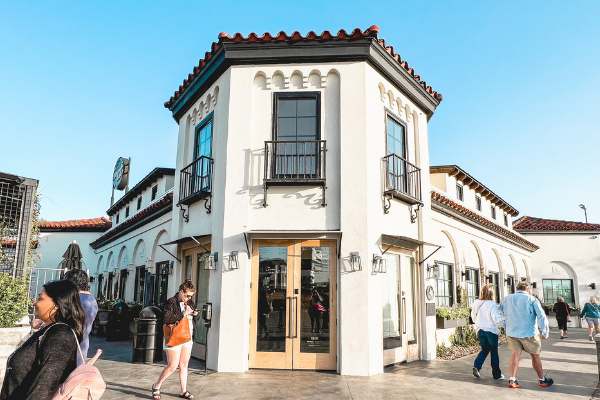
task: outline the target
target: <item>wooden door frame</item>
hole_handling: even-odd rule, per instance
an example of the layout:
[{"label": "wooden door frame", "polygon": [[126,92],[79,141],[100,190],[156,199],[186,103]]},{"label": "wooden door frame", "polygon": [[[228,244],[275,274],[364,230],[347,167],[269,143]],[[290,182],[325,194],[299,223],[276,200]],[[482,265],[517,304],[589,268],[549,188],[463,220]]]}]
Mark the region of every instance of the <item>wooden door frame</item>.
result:
[{"label": "wooden door frame", "polygon": [[[338,334],[337,321],[337,262],[336,249],[337,243],[335,239],[280,239],[254,239],[252,245],[251,288],[249,342],[249,368],[329,370],[337,370],[337,338]],[[298,300],[293,302],[295,306],[293,320],[289,321],[290,309],[286,309],[287,314],[285,327],[286,353],[262,353],[256,351],[257,339],[257,327],[259,252],[260,246],[288,247],[288,267],[292,265],[293,273],[287,273],[287,283],[286,298],[296,296]],[[302,247],[329,247],[330,251],[329,265],[330,271],[329,320],[330,353],[300,353],[301,303],[301,264],[300,260]],[[295,345],[290,337],[290,322],[298,333]],[[298,289],[299,293],[294,295],[294,289]],[[289,303],[285,304],[290,307]]]}]

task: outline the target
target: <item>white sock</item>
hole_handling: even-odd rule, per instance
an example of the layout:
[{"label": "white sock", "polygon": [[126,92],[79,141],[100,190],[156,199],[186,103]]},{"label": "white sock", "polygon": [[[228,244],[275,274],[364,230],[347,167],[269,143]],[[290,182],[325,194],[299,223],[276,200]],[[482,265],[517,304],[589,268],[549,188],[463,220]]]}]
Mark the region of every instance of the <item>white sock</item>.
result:
[{"label": "white sock", "polygon": [[516,377],[510,377],[509,381],[510,380],[516,381]]}]

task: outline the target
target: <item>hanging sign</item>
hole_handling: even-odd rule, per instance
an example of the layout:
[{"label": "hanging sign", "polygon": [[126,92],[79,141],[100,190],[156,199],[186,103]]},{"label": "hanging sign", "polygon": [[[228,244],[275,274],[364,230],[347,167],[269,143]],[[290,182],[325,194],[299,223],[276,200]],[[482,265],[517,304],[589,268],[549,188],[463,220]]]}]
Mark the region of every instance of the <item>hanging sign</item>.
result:
[{"label": "hanging sign", "polygon": [[129,169],[130,159],[126,158],[120,157],[115,165],[113,176],[113,185],[114,189],[118,190],[122,190],[126,188],[128,184],[129,174]]}]

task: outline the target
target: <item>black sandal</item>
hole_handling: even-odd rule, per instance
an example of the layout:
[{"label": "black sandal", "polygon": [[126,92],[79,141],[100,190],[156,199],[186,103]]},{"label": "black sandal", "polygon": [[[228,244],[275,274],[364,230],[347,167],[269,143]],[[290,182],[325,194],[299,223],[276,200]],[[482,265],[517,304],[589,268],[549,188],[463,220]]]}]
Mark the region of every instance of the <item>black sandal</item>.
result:
[{"label": "black sandal", "polygon": [[156,389],[153,383],[152,388],[151,386],[153,400],[160,400],[161,398],[161,394],[160,389]]},{"label": "black sandal", "polygon": [[179,395],[179,398],[192,399],[194,399],[195,398],[193,394],[188,391],[187,391],[182,394]]}]

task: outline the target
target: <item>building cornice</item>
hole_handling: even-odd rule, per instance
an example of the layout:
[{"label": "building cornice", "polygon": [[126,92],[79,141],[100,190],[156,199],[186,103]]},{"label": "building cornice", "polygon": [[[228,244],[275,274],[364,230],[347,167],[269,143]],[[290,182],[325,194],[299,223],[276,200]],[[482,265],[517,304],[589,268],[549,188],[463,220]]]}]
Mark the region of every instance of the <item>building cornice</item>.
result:
[{"label": "building cornice", "polygon": [[468,225],[500,239],[504,240],[529,252],[533,252],[539,248],[538,246],[515,233],[498,225],[471,211],[449,199],[439,193],[432,191],[432,210],[436,211],[447,216],[458,220]]},{"label": "building cornice", "polygon": [[343,31],[334,36],[325,31],[321,36],[311,33],[303,37],[297,32],[289,36],[281,33],[275,37],[265,33],[260,39],[254,33],[244,39],[239,33],[231,37],[225,34],[219,35],[219,43],[213,43],[211,50],[188,77],[165,105],[172,113],[177,122],[198,99],[229,67],[238,65],[290,64],[365,61],[401,89],[405,95],[426,113],[429,120],[442,100],[442,96],[426,84],[414,70],[394,52],[393,46],[386,46],[385,40],[377,38],[379,30],[374,26],[363,32],[356,28],[350,36]]}]

